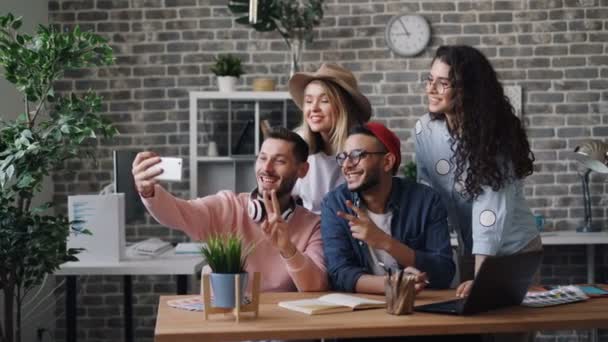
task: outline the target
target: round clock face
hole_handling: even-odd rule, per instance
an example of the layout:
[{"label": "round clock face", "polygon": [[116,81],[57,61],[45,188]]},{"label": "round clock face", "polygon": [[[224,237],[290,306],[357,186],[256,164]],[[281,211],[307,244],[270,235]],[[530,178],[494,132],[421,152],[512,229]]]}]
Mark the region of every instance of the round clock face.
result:
[{"label": "round clock face", "polygon": [[397,54],[403,56],[413,56],[421,53],[428,44],[431,37],[430,26],[424,17],[419,15],[412,15],[402,14],[391,18],[386,27],[385,35],[386,41],[391,50]]}]

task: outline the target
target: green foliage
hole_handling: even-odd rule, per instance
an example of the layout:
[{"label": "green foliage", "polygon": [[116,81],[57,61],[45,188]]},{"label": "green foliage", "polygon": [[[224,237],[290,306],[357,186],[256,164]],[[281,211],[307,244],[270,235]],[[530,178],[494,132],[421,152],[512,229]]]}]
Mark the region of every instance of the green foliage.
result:
[{"label": "green foliage", "polygon": [[416,163],[412,161],[409,161],[404,165],[402,169],[404,177],[404,178],[409,179],[413,181],[417,181],[417,170]]},{"label": "green foliage", "polygon": [[[83,32],[77,27],[71,32],[61,32],[40,25],[35,35],[20,34],[21,18],[8,14],[0,17],[0,65],[5,79],[14,85],[23,96],[24,110],[15,121],[0,121],[0,288],[5,293],[4,328],[0,323],[0,340],[8,342],[21,340],[20,312],[22,300],[33,287],[40,284],[46,274],[54,272],[63,262],[76,260],[77,249],[66,249],[66,240],[76,222],[71,222],[63,215],[45,215],[52,202],[32,209],[31,201],[41,189],[44,177],[53,172],[63,169],[66,161],[82,155],[80,148],[99,135],[105,138],[111,137],[117,132],[107,120],[97,115],[101,108],[101,98],[92,93],[59,95],[55,93],[53,85],[67,70],[113,64],[112,50],[104,39],[91,33]],[[16,334],[13,334],[13,302],[17,304],[16,310],[17,326]]]},{"label": "green foliage", "polygon": [[314,27],[319,25],[324,15],[323,8],[323,0],[309,0],[302,6],[299,1],[287,0],[258,0],[257,20],[256,24],[250,24],[249,19],[249,0],[231,0],[228,5],[231,12],[239,17],[236,20],[238,24],[249,25],[257,31],[263,32],[276,31],[286,40],[293,38],[298,38],[311,42],[313,38],[313,31]]},{"label": "green foliage", "polygon": [[241,62],[240,58],[229,54],[225,55],[220,55],[215,58],[215,64],[211,67],[211,71],[217,76],[233,76],[238,78],[244,73]]},{"label": "green foliage", "polygon": [[201,253],[204,257],[214,273],[235,274],[245,272],[246,259],[253,250],[254,246],[243,246],[242,239],[240,236],[229,233],[228,234],[211,236],[206,242],[201,249]]}]

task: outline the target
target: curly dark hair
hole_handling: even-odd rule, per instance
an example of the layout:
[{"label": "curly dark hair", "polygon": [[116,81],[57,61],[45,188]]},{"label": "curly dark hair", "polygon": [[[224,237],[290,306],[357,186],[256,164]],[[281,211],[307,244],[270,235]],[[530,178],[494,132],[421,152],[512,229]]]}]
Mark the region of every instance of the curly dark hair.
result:
[{"label": "curly dark hair", "polygon": [[[483,191],[482,186],[490,186],[494,191],[498,191],[507,183],[515,179],[521,179],[532,174],[534,157],[521,121],[516,115],[490,62],[479,50],[469,46],[439,46],[432,63],[438,60],[450,66],[449,77],[455,93],[452,102],[452,111],[456,115],[449,133],[454,137],[451,148],[454,153],[452,163],[456,165],[455,179],[460,180],[465,172],[464,188],[468,197],[475,200]],[[430,113],[432,120],[445,120],[445,113]]]}]

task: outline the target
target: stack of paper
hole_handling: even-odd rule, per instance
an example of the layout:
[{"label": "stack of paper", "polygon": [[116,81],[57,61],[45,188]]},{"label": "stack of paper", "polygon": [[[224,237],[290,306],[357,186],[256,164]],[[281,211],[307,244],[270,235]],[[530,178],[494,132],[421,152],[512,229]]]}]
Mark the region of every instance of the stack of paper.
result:
[{"label": "stack of paper", "polygon": [[153,256],[161,254],[168,250],[172,248],[172,246],[170,243],[157,238],[151,238],[137,243],[132,247],[137,254],[142,255],[148,255]]},{"label": "stack of paper", "polygon": [[[170,300],[167,301],[167,305],[174,308],[191,311],[204,311],[204,304],[202,300],[202,296],[198,294],[198,296],[182,298]],[[244,305],[251,303],[251,298],[247,296],[244,301]],[[214,302],[212,296],[211,301],[212,305]]]},{"label": "stack of paper", "polygon": [[549,291],[531,292],[527,293],[521,305],[532,307],[544,307],[557,305],[570,303],[587,300],[589,298],[578,286],[563,286]]},{"label": "stack of paper", "polygon": [[188,242],[186,243],[178,243],[175,249],[175,254],[185,254],[198,255],[201,253],[201,249],[203,245],[202,243],[196,242]]}]

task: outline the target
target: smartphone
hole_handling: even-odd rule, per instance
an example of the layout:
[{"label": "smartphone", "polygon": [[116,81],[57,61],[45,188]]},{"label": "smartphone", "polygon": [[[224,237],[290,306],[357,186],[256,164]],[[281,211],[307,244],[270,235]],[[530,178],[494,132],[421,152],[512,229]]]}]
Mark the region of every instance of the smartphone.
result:
[{"label": "smartphone", "polygon": [[163,171],[160,175],[156,176],[155,179],[165,181],[169,181],[180,182],[182,179],[182,158],[170,157],[161,157],[161,162],[153,167],[162,169]]}]

